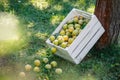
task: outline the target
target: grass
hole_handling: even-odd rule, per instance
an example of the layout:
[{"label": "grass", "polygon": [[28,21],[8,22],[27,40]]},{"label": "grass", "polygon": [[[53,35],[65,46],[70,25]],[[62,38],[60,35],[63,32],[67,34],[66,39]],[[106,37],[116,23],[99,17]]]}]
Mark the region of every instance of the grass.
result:
[{"label": "grass", "polygon": [[[8,80],[2,75],[8,75],[13,76],[15,75],[10,75],[10,73],[16,73],[17,77],[18,72],[22,70],[23,70],[24,64],[29,63],[30,63],[34,60],[34,56],[37,52],[42,50],[43,51],[47,49],[48,47],[45,42],[46,40],[59,24],[62,21],[72,8],[76,8],[87,11],[93,13],[94,9],[95,0],[60,0],[59,2],[56,0],[2,0],[4,1],[0,1],[0,11],[10,13],[16,16],[18,21],[19,21],[19,30],[20,36],[19,34],[20,40],[16,41],[18,42],[11,43],[0,41],[0,53],[3,53],[7,55],[3,56],[2,56],[0,61],[3,60],[0,65],[0,69],[1,76],[3,76],[2,80]],[[52,60],[56,60],[57,62],[61,62],[57,64],[63,69],[63,74],[59,75],[53,75],[52,72],[48,75],[50,76],[50,80],[119,80],[120,78],[120,60],[119,55],[120,57],[120,51],[119,46],[112,46],[105,49],[101,50],[92,49],[85,58],[79,65],[75,65],[63,59],[56,56],[53,57]],[[39,1],[43,1],[40,4],[39,3],[38,5]],[[11,66],[13,66],[16,68],[11,68]],[[15,76],[15,79],[11,79],[13,80],[17,80]],[[1,45],[5,45],[3,46],[1,48]],[[7,73],[7,69],[9,69],[8,71]],[[18,44],[13,44],[16,43]],[[33,78],[29,79],[30,80]]]}]

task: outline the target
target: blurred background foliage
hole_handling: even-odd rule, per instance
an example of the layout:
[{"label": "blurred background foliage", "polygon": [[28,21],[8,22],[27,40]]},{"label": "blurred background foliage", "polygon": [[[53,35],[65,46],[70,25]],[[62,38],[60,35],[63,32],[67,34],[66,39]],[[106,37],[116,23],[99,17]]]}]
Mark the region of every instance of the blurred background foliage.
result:
[{"label": "blurred background foliage", "polygon": [[[5,54],[1,56],[0,57],[0,75],[7,75],[13,76],[15,75],[10,75],[10,73],[14,73],[12,74],[18,73],[21,69],[22,71],[21,66],[23,66],[23,63],[30,62],[33,60],[34,55],[38,52],[42,50],[43,51],[48,48],[45,42],[46,40],[55,29],[70,11],[74,8],[80,9],[91,13],[92,14],[94,13],[95,3],[96,0],[0,0],[0,12],[3,12],[14,15],[17,19],[19,21],[19,25],[17,26],[19,30],[20,35],[18,35],[19,39],[14,41],[15,40],[11,41],[10,40],[6,41],[0,41],[0,54]],[[64,71],[63,74],[59,75],[60,76],[52,75],[52,79],[50,80],[119,80],[120,78],[120,46],[113,46],[113,45],[105,49],[101,50],[92,49],[88,54],[84,60],[78,65],[74,65],[56,56],[55,55],[54,59],[59,62],[60,60],[59,66],[62,67],[63,71]],[[5,80],[4,77],[0,79]],[[14,76],[15,80],[17,79]]]}]

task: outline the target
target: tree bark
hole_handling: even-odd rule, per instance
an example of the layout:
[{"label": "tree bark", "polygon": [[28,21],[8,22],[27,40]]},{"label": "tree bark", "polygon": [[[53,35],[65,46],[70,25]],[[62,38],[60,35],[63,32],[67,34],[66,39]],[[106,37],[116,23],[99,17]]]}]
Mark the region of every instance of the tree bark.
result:
[{"label": "tree bark", "polygon": [[110,44],[114,44],[118,43],[118,38],[120,30],[120,7],[119,3],[120,5],[120,0],[97,0],[96,3],[95,14],[103,26],[105,30],[105,32],[98,42],[97,44],[97,48],[103,48],[110,45]]}]

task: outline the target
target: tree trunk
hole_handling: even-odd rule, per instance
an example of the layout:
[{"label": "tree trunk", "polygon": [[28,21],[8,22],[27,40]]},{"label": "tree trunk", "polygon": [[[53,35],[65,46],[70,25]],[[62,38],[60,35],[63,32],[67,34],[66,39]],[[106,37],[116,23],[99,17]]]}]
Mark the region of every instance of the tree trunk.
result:
[{"label": "tree trunk", "polygon": [[105,32],[98,42],[97,44],[97,48],[103,48],[110,45],[110,44],[114,44],[118,43],[118,38],[120,30],[120,15],[119,17],[120,13],[120,0],[97,0],[96,3],[95,14],[103,26],[105,30]]}]

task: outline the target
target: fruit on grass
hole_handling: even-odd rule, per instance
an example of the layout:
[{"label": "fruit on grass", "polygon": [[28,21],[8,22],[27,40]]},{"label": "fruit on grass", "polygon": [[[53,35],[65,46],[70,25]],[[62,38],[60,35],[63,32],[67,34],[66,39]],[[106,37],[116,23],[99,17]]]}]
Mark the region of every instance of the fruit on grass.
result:
[{"label": "fruit on grass", "polygon": [[48,58],[43,58],[43,62],[46,63],[48,63],[49,59],[48,61]]},{"label": "fruit on grass", "polygon": [[60,33],[60,35],[65,35],[65,31],[63,30],[61,30]]},{"label": "fruit on grass", "polygon": [[35,66],[40,66],[40,60],[35,60],[34,62]]},{"label": "fruit on grass", "polygon": [[58,40],[57,39],[53,41],[53,44],[58,45]]},{"label": "fruit on grass", "polygon": [[40,68],[38,67],[34,67],[33,71],[35,72],[39,72],[40,70]]},{"label": "fruit on grass", "polygon": [[47,69],[51,69],[51,65],[50,64],[46,64],[45,67]]},{"label": "fruit on grass", "polygon": [[54,71],[58,74],[61,74],[62,73],[62,69],[60,68],[58,68]]},{"label": "fruit on grass", "polygon": [[51,50],[52,53],[56,53],[57,49],[54,47],[52,47]]},{"label": "fruit on grass", "polygon": [[63,42],[61,45],[62,48],[66,48],[67,46],[67,42]]},{"label": "fruit on grass", "polygon": [[57,62],[55,61],[53,61],[50,63],[52,67],[57,67]]},{"label": "fruit on grass", "polygon": [[66,35],[63,36],[64,41],[68,41],[68,36]]},{"label": "fruit on grass", "polygon": [[66,23],[64,26],[63,24],[63,29],[66,30],[68,26]]},{"label": "fruit on grass", "polygon": [[25,70],[28,71],[30,71],[32,67],[30,64],[26,64],[25,66]]},{"label": "fruit on grass", "polygon": [[73,19],[75,23],[77,23],[79,19],[78,16],[75,16]]},{"label": "fruit on grass", "polygon": [[20,77],[24,78],[25,76],[25,72],[20,72],[19,75]]},{"label": "fruit on grass", "polygon": [[52,43],[55,39],[55,36],[51,35],[53,36],[50,36],[50,40]]}]

